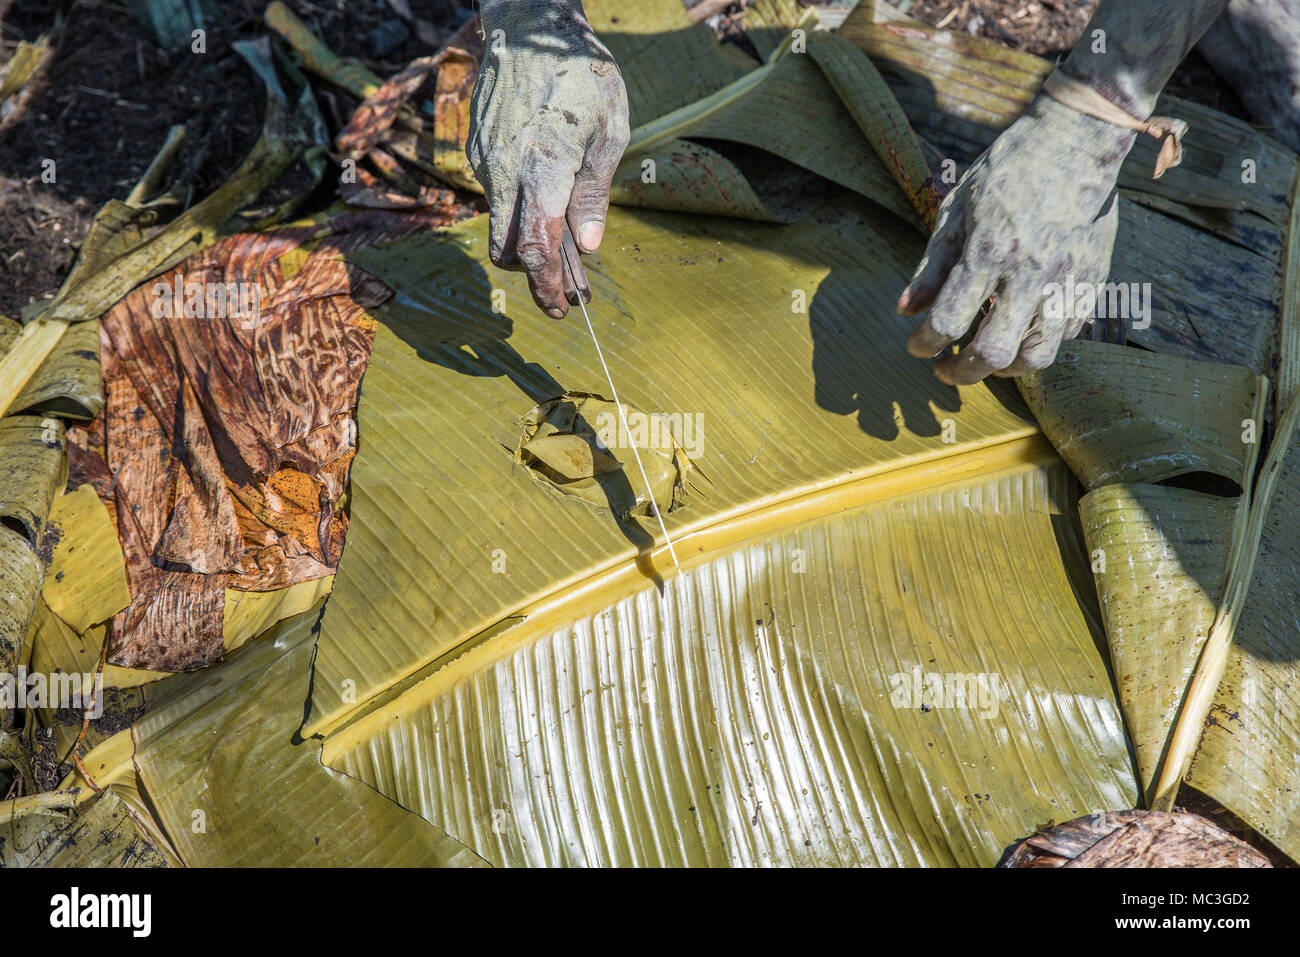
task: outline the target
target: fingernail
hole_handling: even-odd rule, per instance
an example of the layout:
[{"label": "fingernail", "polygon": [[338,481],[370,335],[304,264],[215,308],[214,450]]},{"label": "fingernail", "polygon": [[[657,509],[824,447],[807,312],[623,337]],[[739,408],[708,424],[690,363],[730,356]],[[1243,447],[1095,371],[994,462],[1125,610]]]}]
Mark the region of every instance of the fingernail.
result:
[{"label": "fingernail", "polygon": [[562,319],[565,314],[565,310],[558,307],[552,307],[546,310],[545,309],[545,314],[554,319]]},{"label": "fingernail", "polygon": [[581,225],[579,236],[579,242],[584,252],[591,252],[596,250],[602,241],[604,230],[604,224],[600,221],[590,221]]}]

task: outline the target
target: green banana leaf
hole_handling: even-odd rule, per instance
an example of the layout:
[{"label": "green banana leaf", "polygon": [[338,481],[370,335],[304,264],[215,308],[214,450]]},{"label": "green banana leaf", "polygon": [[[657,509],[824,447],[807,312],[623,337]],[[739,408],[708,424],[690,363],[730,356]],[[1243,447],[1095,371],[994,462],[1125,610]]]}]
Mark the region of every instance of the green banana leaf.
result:
[{"label": "green banana leaf", "polygon": [[1294,859],[1300,859],[1300,733],[1295,720],[1300,704],[1300,616],[1295,599],[1296,570],[1300,565],[1300,524],[1293,505],[1300,490],[1300,455],[1293,445],[1282,464],[1272,506],[1268,509],[1247,600],[1236,629],[1227,664],[1187,777],[1188,783],[1217,798]]},{"label": "green banana leaf", "polygon": [[1197,472],[1212,473],[1246,489],[1263,428],[1262,411],[1268,383],[1242,367],[1158,355],[1139,350],[1082,340],[1064,343],[1055,363],[1044,371],[1020,377],[1016,384],[1045,433],[1088,490],[1119,482],[1156,482]]},{"label": "green banana leaf", "polygon": [[[1300,741],[1285,719],[1300,670],[1300,633],[1293,593],[1296,525],[1284,504],[1298,481],[1295,451],[1281,457],[1275,486],[1253,482],[1267,397],[1267,383],[1241,368],[1148,354],[1094,343],[1073,343],[1055,366],[1020,381],[1021,390],[1050,438],[1091,492],[1081,500],[1080,510],[1121,702],[1137,756],[1145,802],[1163,798],[1160,782],[1183,761],[1174,730],[1192,721],[1192,770],[1185,779],[1230,809],[1292,857],[1300,856],[1300,834],[1291,822],[1300,814],[1296,783]],[[1210,666],[1212,632],[1225,626],[1232,640],[1209,714],[1190,713],[1195,674]],[[1210,475],[1228,479],[1241,494],[1213,494],[1155,482]],[[1229,595],[1230,575],[1244,562],[1239,573],[1248,585],[1244,598]],[[1252,520],[1263,527],[1257,544],[1247,532]],[[1274,442],[1288,442],[1291,434],[1280,431]]]}]

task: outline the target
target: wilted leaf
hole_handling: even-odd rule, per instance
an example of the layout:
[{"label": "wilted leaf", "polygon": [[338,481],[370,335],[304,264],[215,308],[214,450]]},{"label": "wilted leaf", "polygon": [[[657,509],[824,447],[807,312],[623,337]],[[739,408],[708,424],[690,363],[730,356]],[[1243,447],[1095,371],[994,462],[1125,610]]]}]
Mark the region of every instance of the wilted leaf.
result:
[{"label": "wilted leaf", "polygon": [[73,810],[75,795],[69,795],[62,805],[49,799],[66,797],[56,792],[52,795],[38,795],[0,806],[0,867],[168,867],[167,859],[141,829],[126,806],[112,793],[105,793],[84,807]]},{"label": "wilted leaf", "polygon": [[33,87],[28,85],[39,73],[49,60],[53,50],[47,38],[42,36],[36,42],[18,41],[7,62],[0,66],[0,130],[4,129],[12,117],[19,115],[24,101],[30,96]]},{"label": "wilted leaf", "polygon": [[[106,392],[106,464],[131,584],[132,604],[114,622],[109,662],[135,669],[179,671],[210,663],[223,652],[223,602],[227,589],[267,592],[331,575],[342,546],[347,516],[338,508],[355,444],[352,410],[374,333],[366,310],[389,295],[383,284],[338,260],[338,254],[447,221],[447,213],[433,209],[405,217],[378,213],[354,214],[274,232],[234,236],[126,297],[103,320]],[[305,258],[289,256],[309,239],[313,245]],[[210,316],[213,288],[226,294]]]},{"label": "wilted leaf", "polygon": [[1038,867],[1135,868],[1235,868],[1270,867],[1268,860],[1260,853],[1207,820],[1194,814],[1135,810],[1089,815],[1043,831],[1018,845],[1003,866],[1015,868]]}]

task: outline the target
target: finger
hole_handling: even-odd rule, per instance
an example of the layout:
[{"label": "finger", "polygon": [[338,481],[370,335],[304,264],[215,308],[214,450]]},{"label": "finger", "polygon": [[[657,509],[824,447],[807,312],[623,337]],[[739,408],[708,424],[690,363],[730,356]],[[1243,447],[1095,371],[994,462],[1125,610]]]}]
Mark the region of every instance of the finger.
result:
[{"label": "finger", "polygon": [[533,148],[525,159],[521,176],[522,197],[520,205],[518,237],[515,243],[515,255],[526,273],[534,301],[543,312],[553,318],[561,318],[567,313],[568,303],[564,287],[564,272],[561,256],[564,216],[574,184],[575,175],[581,163],[581,151],[554,139],[549,139],[549,146]]},{"label": "finger", "polygon": [[1017,377],[1045,369],[1053,363],[1063,340],[1059,334],[1046,334],[1025,344],[1014,362],[996,374],[1006,377]]},{"label": "finger", "polygon": [[566,228],[562,236],[563,276],[564,292],[567,302],[573,305],[578,304],[580,296],[583,303],[590,303],[592,299],[588,280],[577,247],[570,230]]},{"label": "finger", "polygon": [[975,338],[956,355],[943,357],[935,366],[935,375],[949,385],[969,385],[981,380],[991,373],[1008,367],[1015,361],[1042,302],[1041,289],[1037,283],[1003,283],[993,307],[983,321]]},{"label": "finger", "polygon": [[522,194],[521,186],[516,183],[512,192],[489,198],[489,257],[494,266],[515,271],[522,269],[517,253]]},{"label": "finger", "polygon": [[1035,317],[1032,325],[1021,345],[1019,353],[1011,364],[1000,370],[995,370],[994,375],[1006,378],[1018,377],[1044,368],[1054,360],[1061,338],[1055,331],[1049,335],[1040,311]]},{"label": "finger", "polygon": [[[483,131],[492,121],[491,101],[487,100],[482,76],[474,91],[472,125],[466,148],[466,155],[476,178],[483,188],[489,211],[489,258],[494,265],[506,269],[516,270],[520,268],[516,254],[521,192],[521,185],[513,163],[504,161],[500,153],[493,153],[484,138]],[[487,116],[480,116],[480,111],[487,111]]]},{"label": "finger", "polygon": [[962,335],[969,327],[981,306],[991,293],[997,276],[982,269],[973,269],[964,261],[959,261],[950,271],[926,319],[914,330],[908,341],[908,351],[919,359],[932,357]]},{"label": "finger", "polygon": [[944,202],[948,209],[941,209],[935,231],[928,243],[924,254],[910,282],[900,295],[897,306],[900,315],[911,316],[931,307],[950,272],[958,261],[965,243],[964,217],[954,213],[951,205],[961,201],[955,192]]},{"label": "finger", "polygon": [[1086,297],[1071,303],[1064,303],[1060,316],[1054,310],[1046,308],[1046,301],[1035,317],[1034,323],[1024,340],[1016,360],[999,374],[1007,377],[1020,376],[1045,369],[1054,362],[1062,342],[1074,339],[1085,325],[1094,317],[1096,310],[1096,301]]},{"label": "finger", "polygon": [[583,163],[576,176],[567,212],[569,226],[581,252],[590,254],[598,248],[603,237],[612,183],[630,135],[625,114],[615,111],[615,115],[586,151]]},{"label": "finger", "polygon": [[1075,339],[1079,334],[1083,327],[1093,316],[1089,315],[1087,316],[1079,316],[1069,320],[1063,332],[1059,337],[1059,342],[1069,341]]}]

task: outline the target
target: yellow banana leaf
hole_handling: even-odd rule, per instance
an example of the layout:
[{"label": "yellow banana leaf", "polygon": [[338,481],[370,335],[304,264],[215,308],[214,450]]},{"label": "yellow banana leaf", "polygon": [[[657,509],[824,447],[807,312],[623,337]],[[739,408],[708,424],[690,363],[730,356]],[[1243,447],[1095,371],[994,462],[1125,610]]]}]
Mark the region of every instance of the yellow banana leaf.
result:
[{"label": "yellow banana leaf", "polygon": [[50,514],[50,526],[57,530],[42,594],[49,609],[79,634],[110,618],[131,602],[124,560],[112,518],[92,487],[83,484],[76,491],[57,497]]},{"label": "yellow banana leaf", "polygon": [[67,478],[63,428],[60,420],[33,416],[11,416],[0,421],[0,461],[5,462],[6,480],[0,488],[0,516],[8,527],[21,532],[33,549],[41,546],[46,523],[54,497]]},{"label": "yellow banana leaf", "polygon": [[358,782],[320,765],[319,743],[300,739],[293,732],[300,723],[318,608],[283,623],[217,665],[202,672],[170,678],[150,690],[151,710],[132,727],[133,752],[116,739],[104,744],[113,751],[102,760],[94,751],[85,762],[92,775],[103,772],[106,780],[129,779],[132,764],[138,771],[138,785],[147,793],[160,826],[185,864],[192,866],[249,866],[482,865],[482,861],[457,841]]},{"label": "yellow banana leaf", "polygon": [[[807,211],[807,204],[792,203],[789,194],[817,189],[806,181],[798,187],[756,191],[734,161],[694,139],[730,142],[761,150],[856,191],[913,222],[914,211],[891,172],[856,125],[897,106],[881,82],[876,89],[856,81],[876,71],[858,49],[804,23],[801,44],[790,53],[791,5],[773,4],[749,11],[773,45],[765,65],[752,64],[729,74],[729,45],[719,47],[707,26],[691,24],[677,0],[657,0],[631,8],[614,0],[596,0],[587,6],[589,16],[619,61],[628,89],[634,133],[610,194],[614,202],[663,209],[789,221]],[[847,112],[840,98],[851,91],[855,101]],[[700,71],[700,64],[711,64],[721,72]],[[928,177],[928,169],[914,177],[920,184]],[[905,162],[916,157],[900,149]]]},{"label": "yellow banana leaf", "polygon": [[[611,569],[574,594],[552,596],[522,623],[491,638],[327,740],[323,758],[440,825],[493,863],[505,865],[993,865],[1008,845],[1043,822],[1133,801],[1134,783],[1111,686],[1057,545],[1075,485],[1064,466],[1040,443],[1020,443],[837,488],[808,501],[750,513],[683,540],[681,548],[706,553],[669,581],[664,597],[633,573]],[[947,481],[969,467],[980,477]]]},{"label": "yellow banana leaf", "polygon": [[138,774],[132,760],[135,746],[131,731],[127,728],[103,740],[84,757],[83,766],[100,790],[95,791],[79,771],[73,771],[60,785],[60,791],[67,792],[74,787],[78,789],[75,796],[77,806],[84,806],[96,800],[98,794],[112,794],[128,811],[144,835],[170,866],[184,866],[154,815],[154,810],[142,792]]},{"label": "yellow banana leaf", "polygon": [[[696,429],[702,457],[681,442],[713,484],[706,499],[666,515],[670,531],[705,526],[747,503],[790,497],[851,476],[1026,436],[1036,431],[1020,404],[985,387],[961,391],[942,384],[904,351],[907,324],[892,304],[920,251],[920,236],[892,216],[851,201],[789,227],[624,210],[611,212],[609,244],[587,262],[601,342],[623,402],[650,413],[665,413]],[[317,731],[342,717],[345,680],[363,701],[533,599],[583,579],[591,570],[639,554],[650,533],[623,529],[608,513],[561,507],[514,464],[518,419],[538,403],[566,392],[603,392],[604,378],[582,326],[539,324],[523,277],[493,269],[487,261],[486,217],[351,257],[398,293],[383,307],[359,415],[372,453],[353,468],[353,528],[326,618],[310,727]],[[430,587],[404,569],[415,554],[447,584]],[[371,630],[376,614],[388,623],[363,649],[349,637],[358,629]],[[493,572],[493,551],[502,549],[509,573]],[[827,236],[859,236],[855,243],[828,243]]]},{"label": "yellow banana leaf", "polygon": [[[310,609],[330,592],[334,575],[267,592],[255,592],[226,589],[223,625],[223,646],[227,652],[235,650],[276,623]],[[43,601],[38,601],[29,633],[30,651],[30,671],[46,674],[64,673],[93,674],[97,668],[107,631],[107,621],[102,621],[79,632],[58,615]],[[103,667],[103,685],[105,689],[131,689],[165,678],[171,673],[109,665]]]},{"label": "yellow banana leaf", "polygon": [[274,591],[261,592],[226,589],[223,624],[223,645],[227,651],[235,650],[251,639],[264,632],[277,622],[294,617],[314,607],[332,590],[334,575],[298,583]]},{"label": "yellow banana leaf", "polygon": [[[922,241],[912,228],[868,205],[847,199],[789,227],[618,210],[611,213],[609,245],[588,262],[602,347],[628,407],[696,423],[687,446],[712,485],[665,516],[685,569],[676,577],[652,523],[549,495],[515,461],[518,419],[549,396],[599,391],[602,375],[581,329],[538,323],[521,277],[487,270],[484,218],[351,257],[396,290],[384,307],[359,414],[367,449],[353,468],[353,526],[317,648],[309,732],[323,734],[327,764],[355,775],[497,863],[718,863],[722,862],[994,863],[1006,845],[1038,824],[1137,800],[1129,750],[1104,661],[1073,516],[1074,483],[1008,390],[946,388],[904,355],[905,323],[891,308]],[[960,707],[924,694],[957,682],[973,697]],[[517,754],[516,733],[533,756],[502,773],[497,755]],[[662,706],[642,711],[627,689],[659,696]],[[922,686],[911,706],[889,699],[916,681]],[[1043,734],[1065,749],[1044,758]],[[621,834],[601,833],[615,817]]]},{"label": "yellow banana leaf", "polygon": [[1238,506],[1236,500],[1183,489],[1152,485],[1112,485],[1093,491],[1081,500],[1081,518],[1092,562],[1120,698],[1137,755],[1142,784],[1148,800],[1187,687],[1214,619],[1221,594]]},{"label": "yellow banana leaf", "polygon": [[[50,355],[23,388],[11,407],[12,413],[50,414],[73,419],[92,419],[103,406],[100,365],[99,322],[87,322],[68,329]],[[22,325],[0,316],[0,357],[9,352],[21,333]]]},{"label": "yellow banana leaf", "polygon": [[44,535],[47,517],[56,492],[66,480],[67,467],[62,423],[56,419],[31,416],[11,416],[0,420],[0,462],[5,462],[6,482],[0,488],[0,673],[12,672],[16,666],[32,614],[35,609],[44,573],[44,565],[38,553],[47,543]]}]

